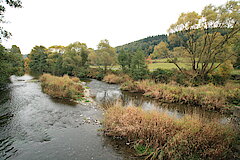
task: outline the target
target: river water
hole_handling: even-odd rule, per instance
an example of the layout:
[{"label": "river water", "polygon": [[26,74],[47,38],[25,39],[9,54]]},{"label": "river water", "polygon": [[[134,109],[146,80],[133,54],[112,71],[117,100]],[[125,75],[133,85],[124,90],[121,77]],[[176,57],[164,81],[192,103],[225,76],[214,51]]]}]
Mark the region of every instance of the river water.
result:
[{"label": "river water", "polygon": [[[102,118],[103,113],[101,109],[95,105],[89,104],[86,105],[54,99],[42,92],[39,82],[32,81],[33,77],[26,75],[21,77],[11,76],[12,83],[9,86],[0,92],[0,159],[35,160],[44,160],[48,159],[55,160],[76,160],[80,159],[84,160],[91,159],[104,160],[127,159],[138,159],[125,148],[118,145],[106,137],[105,138],[99,130],[102,127],[99,122]],[[95,80],[89,80],[87,84],[91,90],[91,95],[96,100],[97,104],[104,104],[115,99],[120,99],[125,106],[134,105],[141,107],[146,110],[156,110],[167,113],[172,116],[179,117],[186,115],[193,115],[207,121],[217,120],[221,123],[229,123],[232,118],[217,113],[204,111],[196,107],[188,107],[180,105],[172,105],[158,102],[144,97],[140,95],[121,91],[118,85],[113,85]]]}]

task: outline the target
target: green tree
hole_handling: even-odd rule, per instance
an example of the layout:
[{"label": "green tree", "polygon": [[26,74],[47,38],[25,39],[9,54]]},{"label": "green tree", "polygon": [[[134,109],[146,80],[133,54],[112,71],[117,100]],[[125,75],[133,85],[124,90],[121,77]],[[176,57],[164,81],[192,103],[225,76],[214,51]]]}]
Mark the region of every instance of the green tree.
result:
[{"label": "green tree", "polygon": [[126,73],[130,71],[131,66],[132,54],[128,53],[123,50],[121,50],[120,53],[119,52],[117,59],[118,57],[118,63],[121,67],[124,73]]},{"label": "green tree", "polygon": [[169,29],[169,37],[170,41],[174,41],[181,45],[186,51],[191,60],[191,69],[194,74],[194,77],[202,79],[205,79],[209,73],[211,73],[225,62],[230,59],[235,55],[230,48],[231,43],[231,39],[235,37],[240,30],[239,21],[240,23],[239,5],[239,1],[228,1],[226,4],[218,7],[211,5],[206,6],[202,11],[201,14],[195,13],[197,12],[182,13],[175,24],[172,24]]},{"label": "green tree", "polygon": [[[13,8],[22,8],[22,2],[19,0],[1,0],[0,3],[0,22],[1,24],[6,23],[5,19],[4,18],[4,14],[6,11],[6,5],[7,5]],[[7,31],[2,27],[0,27],[0,40],[1,42],[3,38],[10,38],[11,34],[11,33]]]},{"label": "green tree", "polygon": [[236,54],[236,60],[234,64],[234,68],[239,69],[240,69],[240,35],[239,35],[237,40],[236,41],[236,42],[233,47],[233,49]]},{"label": "green tree", "polygon": [[49,46],[47,53],[48,53],[47,60],[46,59],[48,66],[48,72],[54,75],[58,75],[59,76],[65,74],[63,73],[62,62],[63,62],[62,57],[63,52],[64,54],[65,48],[64,46],[51,46],[50,48]]},{"label": "green tree", "polygon": [[[23,74],[23,58],[21,55],[20,49],[16,46],[14,46],[10,49],[8,50],[4,47],[1,44],[0,47],[0,83],[1,86],[9,82],[9,77],[12,75],[17,75],[19,76]],[[15,49],[19,49],[20,50],[15,50]],[[17,52],[12,52],[15,51]]]},{"label": "green tree", "polygon": [[81,77],[85,77],[88,71],[88,56],[90,52],[85,43],[76,42],[67,46],[63,55],[63,64],[62,64],[64,71],[64,73],[68,73],[67,74],[76,76]]},{"label": "green tree", "polygon": [[143,79],[147,78],[149,71],[147,67],[147,65],[145,61],[145,57],[144,53],[140,50],[139,50],[133,55],[131,63],[131,76],[136,80]]},{"label": "green tree", "polygon": [[9,54],[10,53],[12,60],[13,65],[14,63],[13,68],[13,73],[18,76],[23,75],[24,73],[24,64],[23,55],[22,55],[19,47],[15,45],[12,45],[11,49],[8,50]]},{"label": "green tree", "polygon": [[114,48],[110,46],[109,41],[105,39],[106,40],[101,40],[99,44],[98,45],[98,50],[96,52],[96,61],[97,65],[103,66],[104,67],[104,71],[106,72],[108,67],[111,67],[116,64],[117,60],[117,55]]},{"label": "green tree", "polygon": [[47,63],[47,49],[43,46],[35,46],[31,51],[31,53],[29,55],[29,67],[31,72],[34,73],[41,73],[39,74],[46,72],[47,72],[48,68]]}]

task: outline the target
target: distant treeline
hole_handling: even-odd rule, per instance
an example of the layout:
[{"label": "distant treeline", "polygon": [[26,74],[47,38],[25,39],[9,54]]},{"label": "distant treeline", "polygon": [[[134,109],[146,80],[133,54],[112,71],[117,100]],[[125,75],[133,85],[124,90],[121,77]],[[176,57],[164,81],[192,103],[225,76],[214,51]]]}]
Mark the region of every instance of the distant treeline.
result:
[{"label": "distant treeline", "polygon": [[155,46],[159,44],[159,43],[163,41],[164,42],[168,42],[168,36],[165,34],[162,35],[152,36],[142,39],[120,46],[117,46],[116,48],[116,52],[119,53],[120,53],[121,50],[124,50],[126,52],[135,52],[140,49],[142,51],[146,54],[144,55],[149,55],[153,53],[154,49]]}]

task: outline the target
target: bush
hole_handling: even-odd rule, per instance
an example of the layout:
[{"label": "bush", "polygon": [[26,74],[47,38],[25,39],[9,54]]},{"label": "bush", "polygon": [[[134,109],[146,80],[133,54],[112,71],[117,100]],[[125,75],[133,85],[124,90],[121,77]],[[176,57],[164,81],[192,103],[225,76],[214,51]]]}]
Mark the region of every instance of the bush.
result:
[{"label": "bush", "polygon": [[103,79],[105,75],[105,71],[103,69],[99,68],[91,68],[89,71],[88,75],[86,76],[89,78],[97,79],[98,80],[102,80]]},{"label": "bush", "polygon": [[67,75],[65,75],[62,77],[53,76],[49,74],[43,74],[40,78],[42,89],[43,87],[43,91],[53,97],[60,98],[72,99],[77,100],[84,96],[84,89],[80,83],[79,84],[80,80],[79,79],[75,77],[71,78]]},{"label": "bush", "polygon": [[149,112],[135,107],[130,107],[124,108],[120,105],[115,105],[106,111],[104,119],[104,127],[105,135],[112,137],[119,137],[135,145],[135,149],[142,155],[147,155],[147,158],[156,159],[222,159],[233,158],[232,146],[235,142],[236,138],[236,134],[232,127],[225,124],[221,124],[217,122],[204,123],[195,117],[185,117],[178,119],[173,118],[166,114],[153,111]]},{"label": "bush", "polygon": [[159,69],[154,70],[151,74],[152,79],[156,80],[154,81],[157,82],[164,83],[168,83],[170,82],[173,75],[173,71],[169,70],[166,70],[158,68]]},{"label": "bush", "polygon": [[217,85],[224,85],[229,78],[230,80],[232,69],[233,71],[233,66],[231,62],[232,61],[228,61],[224,63],[216,70],[216,71],[211,74],[208,75],[209,79],[210,82]]},{"label": "bush", "polygon": [[121,75],[110,74],[106,75],[103,79],[103,81],[108,83],[115,84],[119,84],[127,81],[131,81],[131,79],[128,75],[124,74]]}]

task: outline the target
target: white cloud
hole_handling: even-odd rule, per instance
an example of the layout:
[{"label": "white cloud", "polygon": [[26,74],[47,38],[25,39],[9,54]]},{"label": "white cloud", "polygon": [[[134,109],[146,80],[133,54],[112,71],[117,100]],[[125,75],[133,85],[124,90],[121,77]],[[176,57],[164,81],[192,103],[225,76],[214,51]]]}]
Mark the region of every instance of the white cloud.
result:
[{"label": "white cloud", "polygon": [[67,45],[76,41],[79,41],[88,45],[88,47],[96,48],[96,46],[101,39],[108,39],[113,47],[117,46],[149,36],[161,34],[166,34],[169,26],[176,21],[181,12],[195,11],[199,12],[208,4],[220,5],[226,3],[226,0],[159,0],[77,0],[22,0],[24,8],[20,9],[8,9],[6,15],[6,19],[12,22],[3,26],[13,34],[12,38],[2,44],[9,48],[13,44],[18,45],[21,49],[23,54],[30,53],[31,49],[36,45],[43,45],[47,47],[54,45]]}]

